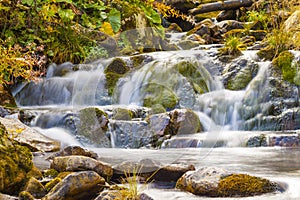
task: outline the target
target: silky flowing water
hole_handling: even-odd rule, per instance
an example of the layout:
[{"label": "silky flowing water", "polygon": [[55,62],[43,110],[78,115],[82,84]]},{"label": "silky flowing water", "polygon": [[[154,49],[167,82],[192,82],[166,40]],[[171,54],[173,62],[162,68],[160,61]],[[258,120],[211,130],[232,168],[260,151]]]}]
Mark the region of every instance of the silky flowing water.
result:
[{"label": "silky flowing water", "polygon": [[[120,79],[115,90],[114,94],[111,98],[105,89],[104,67],[112,60],[101,60],[88,64],[80,66],[78,71],[71,71],[62,77],[53,76],[53,68],[50,69],[46,78],[38,83],[33,83],[21,86],[14,93],[20,107],[36,113],[40,116],[49,113],[47,118],[38,117],[31,125],[48,136],[61,141],[63,145],[80,145],[97,152],[101,160],[114,164],[124,161],[137,161],[142,159],[149,158],[164,164],[176,163],[193,164],[197,168],[204,166],[218,167],[233,171],[255,175],[277,181],[287,185],[287,190],[283,193],[275,193],[252,197],[244,198],[245,199],[300,199],[300,148],[270,147],[247,148],[242,146],[250,135],[258,135],[262,133],[271,134],[280,134],[276,132],[258,132],[244,131],[239,128],[242,122],[238,110],[245,95],[251,96],[254,105],[259,94],[258,90],[262,79],[267,76],[266,71],[270,63],[265,62],[259,62],[259,70],[255,78],[251,81],[246,89],[238,91],[225,90],[220,79],[218,70],[219,64],[216,60],[214,47],[204,51],[202,46],[200,50],[173,52],[158,52],[146,55],[154,58],[146,62],[144,66]],[[58,126],[57,120],[82,108],[95,105],[100,107],[121,105],[127,107],[141,106],[144,95],[142,88],[152,81],[165,80],[169,81],[177,79],[176,87],[172,85],[173,90],[180,99],[178,107],[183,108],[191,108],[197,113],[203,125],[205,132],[191,135],[178,136],[174,139],[193,138],[198,140],[197,148],[133,149],[109,148],[97,148],[87,145],[69,131]],[[187,60],[200,63],[199,69],[205,78],[205,82],[209,91],[201,95],[196,95],[190,91],[190,86],[186,84],[184,78],[174,73],[173,78],[169,80],[165,77],[158,79],[162,72],[166,72],[172,75],[169,71],[171,66],[182,60]],[[168,199],[217,199],[197,196],[177,190],[158,188],[153,183],[145,186],[141,184],[141,190],[143,190],[155,199],[161,200]],[[243,53],[247,59],[255,59],[255,51]],[[167,87],[168,82],[159,82],[157,83]],[[114,147],[114,136],[111,132],[112,147]]]}]

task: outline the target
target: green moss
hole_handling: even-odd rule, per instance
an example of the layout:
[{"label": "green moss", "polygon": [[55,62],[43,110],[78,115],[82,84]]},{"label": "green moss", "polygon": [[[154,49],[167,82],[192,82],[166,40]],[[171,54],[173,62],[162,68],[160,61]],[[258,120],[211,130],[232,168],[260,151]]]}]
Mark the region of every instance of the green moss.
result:
[{"label": "green moss", "polygon": [[261,178],[252,176],[245,174],[236,174],[229,176],[221,180],[218,185],[218,195],[224,197],[232,197],[237,196],[241,197],[252,196],[275,191],[275,184],[266,179]]},{"label": "green moss", "polygon": [[147,95],[145,96],[144,100],[143,105],[147,107],[151,107],[153,105],[157,104],[161,104],[164,108],[168,109],[172,109],[175,108],[176,105],[178,100],[176,94],[170,89],[164,86],[159,84],[158,84],[153,83],[149,84],[146,90]]},{"label": "green moss", "polygon": [[23,191],[19,193],[19,200],[34,200],[35,199],[30,193],[26,191]]},{"label": "green moss", "polygon": [[297,70],[295,66],[291,64],[294,58],[294,56],[291,52],[287,51],[284,51],[280,53],[277,58],[273,59],[272,64],[281,69],[282,73],[282,75],[283,79],[292,83],[294,83],[294,79],[296,75]]},{"label": "green moss", "polygon": [[41,171],[35,166],[33,166],[31,170],[27,173],[27,178],[33,177],[37,179],[42,179],[43,177],[43,175]]},{"label": "green moss", "polygon": [[166,112],[166,109],[160,104],[155,104],[151,106],[151,109],[150,114],[157,114]]},{"label": "green moss", "polygon": [[129,68],[124,61],[120,58],[115,58],[106,68],[104,72],[106,77],[106,87],[108,90],[109,95],[112,95],[115,87],[118,81],[125,73],[129,71]]},{"label": "green moss", "polygon": [[20,145],[14,141],[8,138],[8,134],[4,126],[0,123],[0,184],[0,192],[11,194],[18,194],[19,190],[26,178],[26,173],[30,171],[33,165],[32,158],[32,154],[28,148]]},{"label": "green moss", "polygon": [[134,116],[132,111],[124,108],[115,108],[113,111],[113,118],[117,120],[131,120],[133,117]]},{"label": "green moss", "polygon": [[46,191],[48,192],[57,184],[63,179],[57,177],[48,182],[45,186]]},{"label": "green moss", "polygon": [[43,175],[44,173],[44,177],[53,178],[58,177],[56,176],[60,173],[56,170],[54,169],[49,169],[45,171],[44,171]]},{"label": "green moss", "polygon": [[206,84],[205,80],[205,76],[202,76],[205,74],[203,74],[198,70],[197,65],[196,63],[192,63],[188,61],[181,61],[175,65],[175,67],[178,71],[179,73],[185,77],[186,77],[193,87],[194,91],[197,93],[202,94],[208,92],[209,90]]}]

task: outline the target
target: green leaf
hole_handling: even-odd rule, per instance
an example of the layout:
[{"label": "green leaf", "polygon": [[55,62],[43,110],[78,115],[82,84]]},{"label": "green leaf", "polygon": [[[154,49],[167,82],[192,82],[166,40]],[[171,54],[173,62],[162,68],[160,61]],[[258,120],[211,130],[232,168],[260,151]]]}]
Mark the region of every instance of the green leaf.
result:
[{"label": "green leaf", "polygon": [[161,24],[161,19],[159,14],[154,10],[150,7],[143,7],[144,12],[148,20],[154,24]]},{"label": "green leaf", "polygon": [[62,20],[66,22],[72,21],[75,15],[71,9],[59,9],[58,12],[59,15]]},{"label": "green leaf", "polygon": [[22,0],[22,4],[27,5],[33,5],[34,1],[35,0]]},{"label": "green leaf", "polygon": [[56,0],[56,2],[61,3],[63,2],[66,3],[72,4],[73,3],[72,0]]},{"label": "green leaf", "polygon": [[111,25],[113,30],[115,33],[119,31],[121,27],[121,15],[120,11],[116,10],[118,9],[113,8],[109,13],[108,16],[108,20]]}]

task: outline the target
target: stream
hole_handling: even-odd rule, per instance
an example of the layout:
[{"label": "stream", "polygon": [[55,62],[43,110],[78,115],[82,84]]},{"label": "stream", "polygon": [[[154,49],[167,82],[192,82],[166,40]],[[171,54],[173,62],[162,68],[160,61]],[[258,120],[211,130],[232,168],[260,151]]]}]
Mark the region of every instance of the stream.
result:
[{"label": "stream", "polygon": [[[259,62],[255,55],[257,51],[244,51],[243,59],[254,61],[259,67],[256,75],[245,89],[234,91],[225,89],[221,79],[222,69],[227,65],[216,60],[216,48],[202,46],[196,49],[171,52],[156,52],[143,55],[143,61],[137,69],[131,71],[117,81],[113,95],[109,95],[105,85],[106,79],[104,73],[106,67],[114,58],[98,60],[91,63],[79,65],[74,72],[74,64],[68,63],[63,65],[50,67],[46,78],[37,82],[18,86],[14,91],[15,98],[21,108],[36,116],[30,125],[44,134],[50,137],[61,141],[63,146],[72,145],[81,145],[96,152],[101,160],[112,164],[116,164],[126,161],[137,161],[145,158],[149,158],[164,164],[173,163],[193,164],[197,168],[204,166],[218,167],[233,171],[264,177],[287,185],[287,190],[282,193],[275,193],[252,197],[248,197],[243,199],[300,199],[300,148],[296,147],[273,146],[259,147],[244,147],[249,137],[264,134],[270,136],[285,134],[300,134],[299,130],[277,131],[262,131],[257,127],[251,131],[247,131],[244,127],[245,120],[241,114],[246,96],[252,107],[259,105],[260,89],[266,87],[265,80],[270,62]],[[177,99],[175,108],[188,108],[193,110],[198,116],[202,124],[202,133],[178,135],[164,141],[161,149],[152,149],[146,145],[141,148],[124,148],[124,142],[117,137],[127,126],[120,126],[120,130],[114,130],[109,126],[108,132],[112,148],[103,148],[79,135],[76,128],[77,123],[77,112],[81,109],[88,107],[95,106],[110,113],[113,108],[120,107],[148,112],[143,106],[145,99],[149,97],[149,86],[152,82],[160,86],[163,92],[175,94]],[[197,196],[177,190],[160,188],[152,184],[145,186],[141,185],[144,191],[156,200],[173,199],[179,200],[188,199],[219,199]],[[174,70],[174,66],[183,60],[195,64],[197,70],[202,76],[198,85],[203,93],[195,92],[187,77]],[[144,119],[138,118],[129,123],[131,128],[125,130],[137,131],[143,136],[148,134],[147,128],[143,129]],[[169,148],[167,144],[177,140],[196,141],[196,149],[185,145],[181,148]],[[133,63],[130,57],[121,57],[132,70]],[[62,76],[58,71],[63,69],[68,71]]]}]

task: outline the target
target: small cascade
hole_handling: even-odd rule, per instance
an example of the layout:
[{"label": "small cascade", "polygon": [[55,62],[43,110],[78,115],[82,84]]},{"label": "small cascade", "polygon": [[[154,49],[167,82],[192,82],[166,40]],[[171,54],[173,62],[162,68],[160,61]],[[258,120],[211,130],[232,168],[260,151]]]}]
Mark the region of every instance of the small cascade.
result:
[{"label": "small cascade", "polygon": [[83,105],[104,105],[112,103],[104,86],[105,82],[104,69],[103,65],[98,63],[97,64],[83,65],[76,66],[77,68],[70,63],[65,63],[55,67],[50,66],[47,73],[47,77],[36,82],[30,82],[17,91],[15,93],[15,99],[20,106],[38,106],[61,105],[72,105],[76,106]]}]

